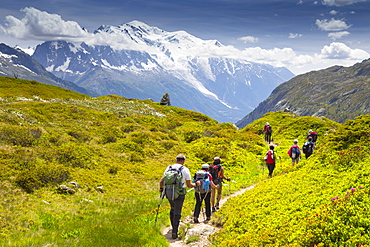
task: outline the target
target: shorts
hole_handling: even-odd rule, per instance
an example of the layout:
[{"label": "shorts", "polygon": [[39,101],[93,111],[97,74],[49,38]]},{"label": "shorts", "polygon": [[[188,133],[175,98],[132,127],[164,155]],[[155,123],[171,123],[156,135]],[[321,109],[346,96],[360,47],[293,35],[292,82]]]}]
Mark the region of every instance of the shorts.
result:
[{"label": "shorts", "polygon": [[219,188],[217,189],[222,189],[222,179],[217,179],[213,180],[213,181],[215,185],[219,185]]},{"label": "shorts", "polygon": [[300,160],[300,158],[299,157],[294,159],[292,157],[292,162],[299,162]]}]

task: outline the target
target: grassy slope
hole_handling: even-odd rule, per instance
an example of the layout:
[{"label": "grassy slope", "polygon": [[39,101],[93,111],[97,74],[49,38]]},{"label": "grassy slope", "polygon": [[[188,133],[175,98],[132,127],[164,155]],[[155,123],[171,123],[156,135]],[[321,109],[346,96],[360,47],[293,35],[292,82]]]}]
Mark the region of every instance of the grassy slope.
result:
[{"label": "grassy slope", "polygon": [[[352,246],[369,243],[369,180],[366,165],[369,161],[369,116],[364,116],[342,125],[324,118],[300,117],[286,113],[270,113],[240,131],[235,130],[231,124],[220,124],[204,115],[174,107],[164,106],[148,101],[129,100],[114,96],[93,98],[56,87],[9,78],[0,79],[1,94],[0,123],[0,184],[3,196],[0,200],[0,246],[167,246],[167,241],[159,234],[159,229],[168,222],[168,203],[164,201],[159,211],[158,224],[153,225],[158,203],[158,181],[165,167],[173,162],[175,155],[181,152],[187,156],[187,165],[193,174],[202,163],[211,161],[214,156],[222,156],[227,173],[237,182],[232,184],[232,190],[260,181],[257,187],[241,196],[230,200],[214,218],[224,221],[224,229],[214,236],[214,244],[220,246],[307,246],[322,243],[328,246],[338,244]],[[299,139],[301,146],[309,128],[319,132],[318,148],[308,161],[302,160],[297,167],[292,167],[286,153],[293,139]],[[273,179],[262,181],[267,175],[261,166],[266,147],[262,140],[261,128],[267,120],[273,127],[273,140],[279,145],[276,149],[280,157]],[[77,181],[81,187],[73,194],[63,193],[57,188],[69,181]],[[194,206],[192,192],[188,194],[183,214],[189,214]],[[30,93],[29,84],[38,90]],[[34,100],[29,101],[19,96]]]},{"label": "grassy slope", "polygon": [[[284,158],[278,162],[278,169],[275,178],[260,183],[257,187],[237,198],[233,198],[222,210],[219,215],[224,221],[224,229],[214,236],[214,244],[219,246],[357,246],[370,243],[369,232],[370,232],[369,189],[370,181],[367,166],[369,162],[370,115],[361,116],[352,121],[347,121],[343,126],[326,119],[303,117],[279,113],[270,113],[245,128],[245,131],[257,132],[256,127],[268,120],[278,130],[274,137],[281,145],[278,149]],[[286,154],[292,139],[297,137],[300,141],[310,128],[318,131],[319,137],[317,144],[318,148],[308,160],[303,159],[297,167],[284,170],[284,167],[290,167],[290,162]]]},{"label": "grassy slope", "polygon": [[[214,156],[221,156],[228,174],[236,181],[228,193],[259,180],[259,165],[256,155],[262,155],[264,145],[258,135],[236,130],[232,124],[219,124],[205,115],[171,106],[163,106],[151,101],[128,100],[122,97],[112,96],[93,98],[56,87],[29,81],[3,77],[0,80],[0,170],[0,184],[3,195],[0,200],[0,246],[15,246],[166,246],[167,242],[158,230],[168,223],[168,203],[164,201],[159,211],[158,224],[153,225],[158,203],[158,182],[166,166],[174,162],[174,157],[179,153],[184,153],[188,158],[186,163],[192,173],[196,172],[202,163],[210,162]],[[189,214],[194,206],[193,194],[189,192],[183,214]],[[70,194],[60,190],[60,185],[66,185],[74,189],[76,193]],[[76,181],[82,188],[75,188],[66,182]]]}]

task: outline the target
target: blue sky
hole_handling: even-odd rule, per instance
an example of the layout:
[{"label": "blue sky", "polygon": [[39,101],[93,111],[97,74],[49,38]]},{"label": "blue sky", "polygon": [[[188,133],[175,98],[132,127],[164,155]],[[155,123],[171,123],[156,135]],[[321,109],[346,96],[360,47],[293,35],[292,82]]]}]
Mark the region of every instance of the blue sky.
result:
[{"label": "blue sky", "polygon": [[[232,46],[245,52],[247,60],[266,63],[276,66],[285,66],[296,74],[329,67],[333,65],[349,66],[370,57],[370,0],[321,0],[317,1],[295,0],[286,1],[270,0],[251,1],[247,0],[117,0],[40,0],[28,1],[14,0],[12,1],[3,1],[0,7],[0,41],[11,46],[18,45],[22,47],[34,46],[48,40],[73,38],[74,34],[78,36],[78,28],[85,28],[92,32],[101,25],[108,25],[117,26],[134,20],[138,20],[169,32],[183,30],[201,39],[219,40],[223,45]],[[66,27],[62,30],[55,27]]]}]

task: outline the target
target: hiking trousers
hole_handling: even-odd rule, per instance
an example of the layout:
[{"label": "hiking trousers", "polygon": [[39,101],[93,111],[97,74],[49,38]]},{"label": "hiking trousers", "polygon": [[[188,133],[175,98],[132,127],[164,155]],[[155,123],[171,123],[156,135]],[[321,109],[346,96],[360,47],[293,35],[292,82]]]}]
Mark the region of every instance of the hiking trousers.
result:
[{"label": "hiking trousers", "polygon": [[275,163],[271,164],[267,164],[268,172],[269,170],[269,175],[268,176],[272,177],[273,172],[275,168]]},{"label": "hiking trousers", "polygon": [[171,206],[170,213],[170,219],[172,227],[172,233],[178,233],[178,229],[180,221],[182,209],[185,197],[185,195],[179,195],[179,197],[177,199],[173,200],[169,200],[170,206]]},{"label": "hiking trousers", "polygon": [[211,197],[211,192],[200,194],[202,193],[195,192],[196,206],[195,204],[194,215],[192,215],[196,218],[198,218],[201,210],[202,202],[204,199],[206,210],[206,217],[209,218],[211,217],[211,201],[210,203]]}]

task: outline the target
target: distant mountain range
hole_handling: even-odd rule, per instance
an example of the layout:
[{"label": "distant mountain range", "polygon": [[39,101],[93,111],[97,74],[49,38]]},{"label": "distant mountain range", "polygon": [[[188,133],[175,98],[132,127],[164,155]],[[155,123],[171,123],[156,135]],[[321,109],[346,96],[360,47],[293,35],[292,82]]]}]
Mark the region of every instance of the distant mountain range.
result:
[{"label": "distant mountain range", "polygon": [[343,123],[347,119],[353,119],[359,115],[370,114],[370,59],[349,67],[335,66],[325,69],[311,72],[297,76],[275,88],[269,97],[258,105],[252,112],[236,123],[238,127],[242,128],[255,120],[261,118],[266,112],[271,112],[288,110],[302,116],[323,116],[335,121]]},{"label": "distant mountain range", "polygon": [[204,41],[183,31],[173,32],[167,32],[158,28],[149,26],[139,21],[134,21],[117,27],[109,26],[102,26],[93,33],[104,35],[108,39],[112,38],[124,40],[125,47],[114,47],[107,45],[90,45],[86,42],[78,43],[72,43],[64,41],[54,41],[46,42],[37,46],[32,57],[45,67],[48,71],[65,80],[73,82],[79,86],[95,92],[100,95],[115,94],[128,98],[146,99],[150,98],[158,102],[166,92],[170,95],[171,105],[203,113],[221,122],[236,122],[256,107],[258,103],[267,98],[275,87],[295,76],[287,69],[249,62],[247,56],[244,60],[222,56],[206,55],[212,51],[221,54],[225,47],[217,41],[213,40]]},{"label": "distant mountain range", "polygon": [[5,44],[1,43],[0,46],[0,76],[16,77],[22,79],[33,80],[47,84],[58,86],[64,88],[92,96],[96,96],[98,94],[77,85],[69,81],[63,80],[57,77],[53,74],[47,71],[44,67],[31,57],[25,53],[21,50],[10,47]]}]

